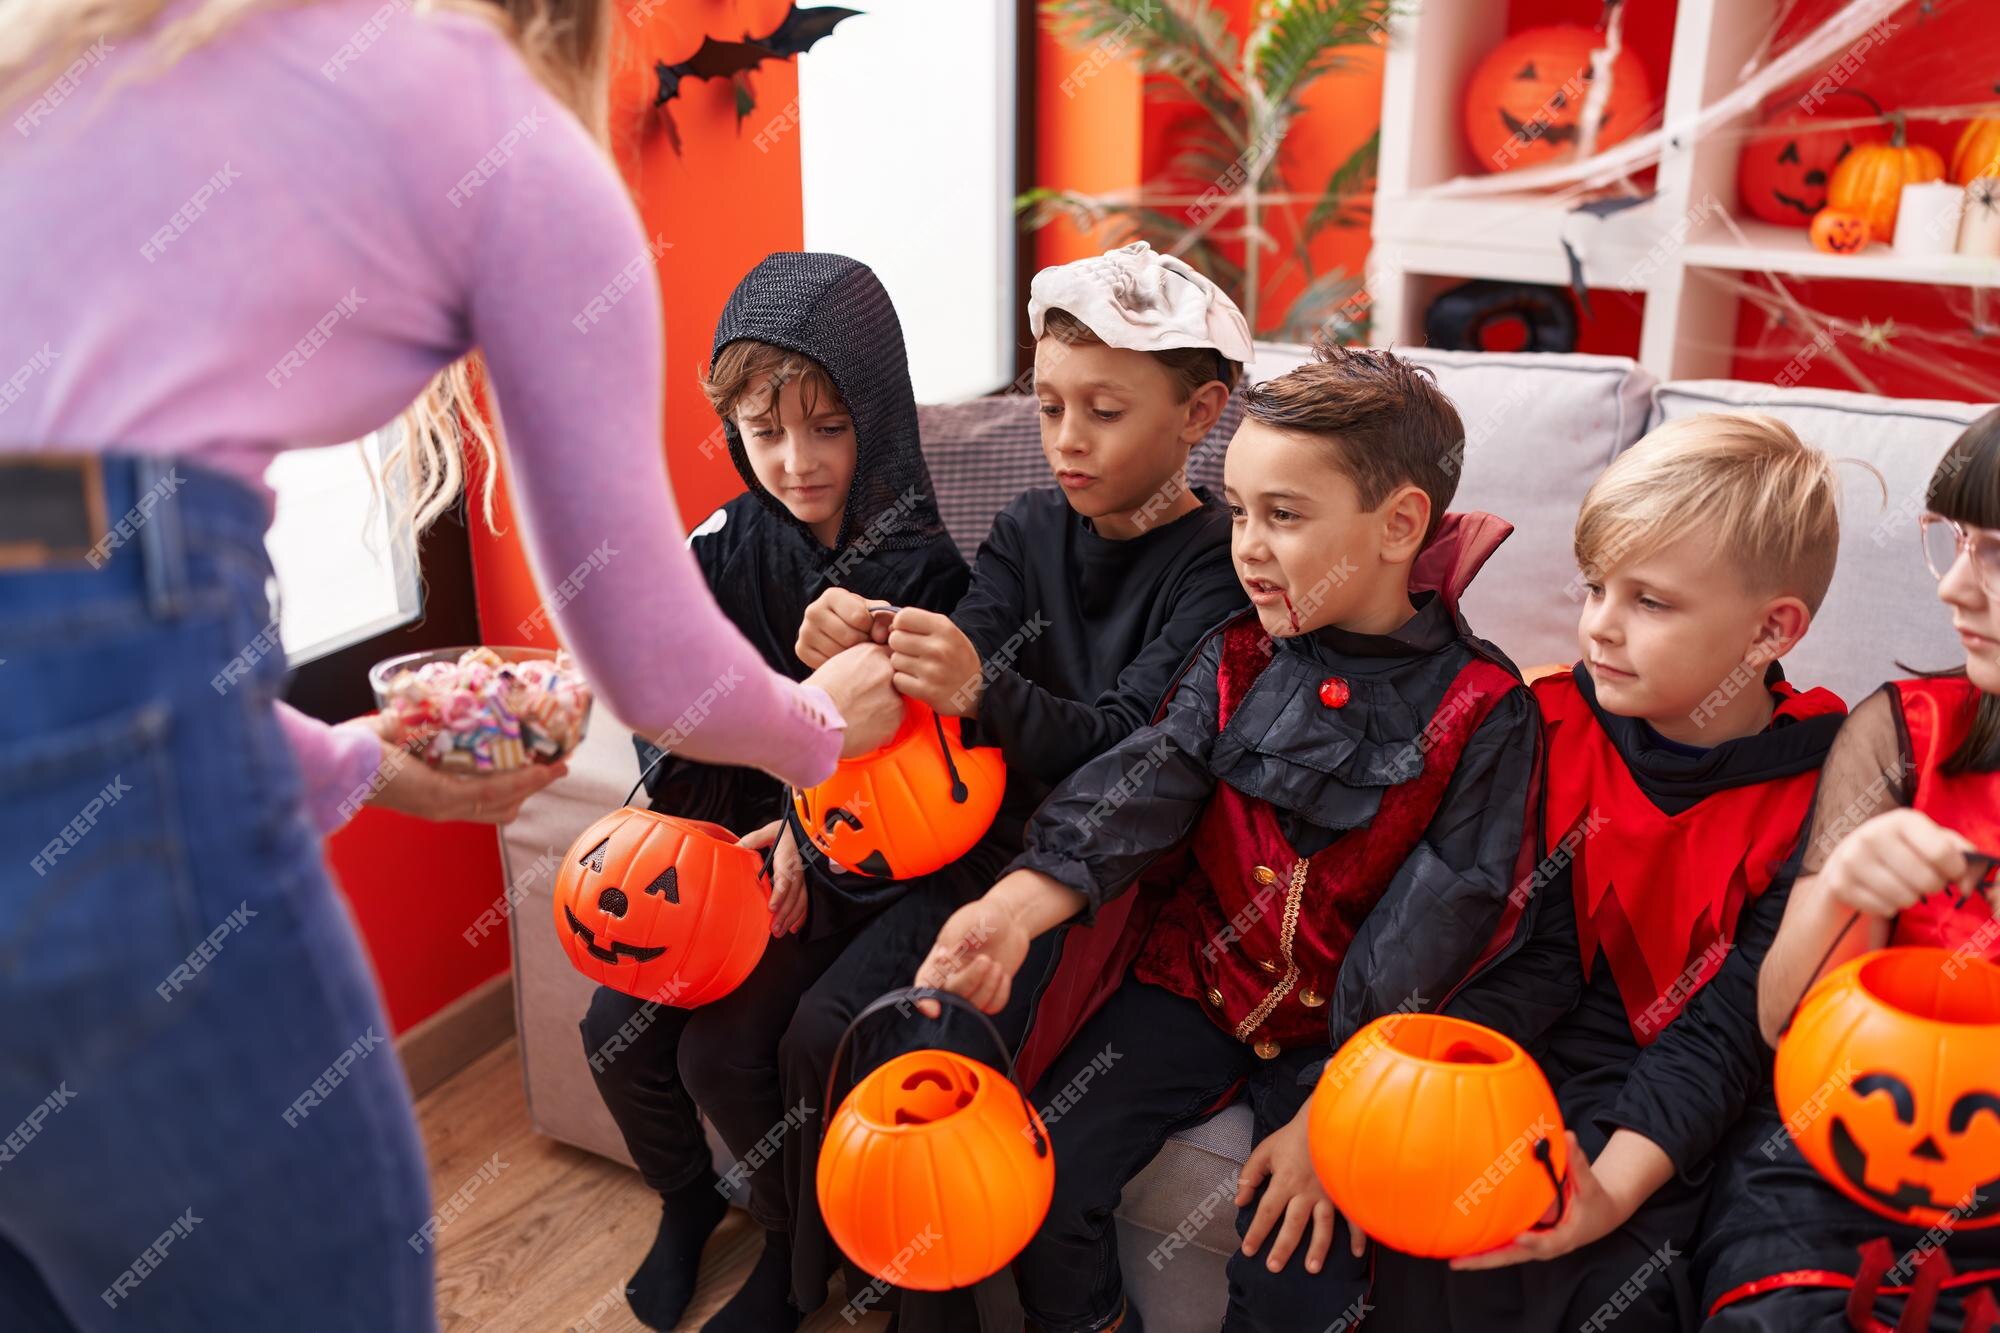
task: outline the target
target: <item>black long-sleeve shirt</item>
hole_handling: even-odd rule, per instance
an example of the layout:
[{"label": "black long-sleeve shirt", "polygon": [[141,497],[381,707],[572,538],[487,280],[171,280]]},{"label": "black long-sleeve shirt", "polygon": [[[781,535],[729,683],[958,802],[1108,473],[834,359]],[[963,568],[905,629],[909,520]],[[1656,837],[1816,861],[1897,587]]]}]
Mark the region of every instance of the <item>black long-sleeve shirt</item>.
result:
[{"label": "black long-sleeve shirt", "polygon": [[1181,666],[1208,630],[1248,605],[1229,556],[1230,520],[1225,507],[1202,487],[1193,491],[1202,507],[1122,541],[1102,537],[1053,487],[1027,492],[1001,510],[975,559],[971,587],[950,617],[980,652],[986,680],[975,731],[981,742],[999,744],[1009,769],[1004,815],[1018,824],[1072,771],[1150,721]]}]

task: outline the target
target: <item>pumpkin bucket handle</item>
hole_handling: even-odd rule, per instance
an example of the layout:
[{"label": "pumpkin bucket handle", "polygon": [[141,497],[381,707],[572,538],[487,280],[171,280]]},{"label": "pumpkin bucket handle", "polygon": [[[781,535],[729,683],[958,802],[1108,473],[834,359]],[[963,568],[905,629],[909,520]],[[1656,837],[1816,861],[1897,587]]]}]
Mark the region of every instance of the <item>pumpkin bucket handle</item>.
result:
[{"label": "pumpkin bucket handle", "polygon": [[1531,1231],[1548,1231],[1560,1225],[1567,1211],[1567,1181],[1558,1175],[1553,1165],[1551,1141],[1545,1136],[1537,1140],[1534,1150],[1534,1155],[1547,1174],[1556,1193],[1557,1216],[1546,1224],[1539,1222],[1532,1225]]},{"label": "pumpkin bucket handle", "polygon": [[[911,1001],[929,999],[957,1006],[977,1019],[1003,1057],[1007,1079],[1021,1100],[1037,1156],[1046,1157],[1050,1151],[1046,1138],[1016,1071],[1014,1057],[988,1015],[957,994],[930,987],[905,987],[886,992],[860,1010],[846,1027],[836,1045],[830,1065],[824,1107],[831,1108],[835,1105],[834,1093],[850,1039],[863,1021],[887,1008],[899,1007]],[[823,1111],[821,1133],[823,1139],[830,1114]]]}]

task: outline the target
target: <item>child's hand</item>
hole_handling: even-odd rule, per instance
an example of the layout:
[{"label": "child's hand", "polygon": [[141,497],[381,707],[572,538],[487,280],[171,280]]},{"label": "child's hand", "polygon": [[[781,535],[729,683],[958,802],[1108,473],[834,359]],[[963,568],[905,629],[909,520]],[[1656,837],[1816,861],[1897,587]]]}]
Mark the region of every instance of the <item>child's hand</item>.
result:
[{"label": "child's hand", "polygon": [[1868,819],[1838,844],[1817,876],[1819,889],[1845,907],[1887,919],[1952,883],[1965,879],[1970,869],[1964,853],[1974,846],[1961,834],[1942,827],[1915,809],[1899,808]]},{"label": "child's hand", "polygon": [[[1308,1108],[1302,1107],[1292,1120],[1255,1145],[1240,1175],[1236,1203],[1239,1208],[1248,1204],[1267,1176],[1270,1182],[1243,1238],[1242,1254],[1253,1257],[1276,1226],[1278,1230],[1265,1264],[1270,1272],[1280,1272],[1295,1251],[1310,1221],[1312,1232],[1304,1264],[1308,1273],[1320,1273],[1335,1234],[1337,1218],[1333,1202],[1319,1181],[1309,1158],[1307,1134]],[[1363,1253],[1367,1238],[1349,1219],[1351,1251],[1358,1259]]]},{"label": "child's hand", "polygon": [[390,714],[375,713],[358,720],[377,733],[382,745],[379,779],[362,803],[436,821],[462,821],[506,826],[517,817],[525,800],[568,774],[566,761],[550,765],[530,764],[511,770],[481,775],[445,772],[433,768],[403,747],[404,731]]},{"label": "child's hand", "polygon": [[739,845],[758,850],[777,844],[770,867],[772,890],[769,902],[772,917],[771,934],[774,938],[797,932],[804,923],[809,899],[803,881],[803,863],[788,823],[781,818],[739,839]]},{"label": "child's hand", "polygon": [[831,586],[806,609],[795,647],[798,658],[809,667],[816,670],[846,648],[886,640],[886,630],[877,631],[876,618],[865,599],[847,589]]},{"label": "child's hand", "polygon": [[888,639],[894,686],[904,695],[920,700],[944,716],[977,716],[984,683],[978,651],[964,633],[945,615],[907,606],[896,613]]},{"label": "child's hand", "polygon": [[[1032,936],[1017,916],[983,897],[960,908],[948,918],[914,978],[914,986],[941,989],[962,996],[989,1015],[1003,1009],[1010,995],[1012,979],[1025,959]],[[934,1000],[919,1001],[919,1010],[935,1019],[939,1007]]]},{"label": "child's hand", "polygon": [[[1632,1202],[1621,1200],[1619,1191],[1611,1190],[1581,1150],[1575,1132],[1568,1132],[1568,1158],[1567,1203],[1558,1198],[1541,1220],[1546,1229],[1523,1232],[1508,1244],[1480,1254],[1451,1260],[1451,1269],[1465,1271],[1502,1267],[1526,1261],[1546,1261],[1560,1257],[1604,1237],[1625,1224],[1652,1190],[1673,1170],[1670,1160],[1648,1142],[1643,1144],[1664,1168],[1648,1167],[1650,1188],[1644,1186]],[[1612,1154],[1608,1148],[1597,1164],[1601,1167]],[[1528,1169],[1528,1163],[1515,1169]]]}]

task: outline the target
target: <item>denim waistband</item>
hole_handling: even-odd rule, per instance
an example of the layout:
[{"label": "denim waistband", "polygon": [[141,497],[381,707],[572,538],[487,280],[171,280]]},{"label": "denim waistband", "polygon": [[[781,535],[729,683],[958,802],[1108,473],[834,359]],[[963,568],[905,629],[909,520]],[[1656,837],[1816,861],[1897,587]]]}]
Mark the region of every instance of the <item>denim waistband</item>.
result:
[{"label": "denim waistband", "polygon": [[198,590],[215,587],[220,562],[269,569],[264,539],[271,518],[267,500],[252,487],[232,476],[173,457],[109,454],[100,457],[106,532],[81,562],[54,563],[37,568],[0,571],[0,614],[77,611],[123,605],[157,619],[173,619],[187,611]]}]

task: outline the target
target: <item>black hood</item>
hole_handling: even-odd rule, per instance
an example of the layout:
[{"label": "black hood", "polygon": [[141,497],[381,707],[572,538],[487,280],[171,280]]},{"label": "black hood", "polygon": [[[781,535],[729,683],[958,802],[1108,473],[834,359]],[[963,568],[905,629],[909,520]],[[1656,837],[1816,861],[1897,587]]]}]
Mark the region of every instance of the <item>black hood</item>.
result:
[{"label": "black hood", "polygon": [[[828,253],[776,252],[764,259],[737,285],[720,317],[712,351],[718,356],[729,343],[750,339],[805,355],[825,369],[852,416],[857,455],[836,550],[866,535],[871,549],[912,549],[944,534],[920,444],[917,414],[902,331],[890,296],[872,270],[855,259]],[[732,460],[748,488],[774,517],[817,544],[810,530],[755,478],[734,420],[723,421]]]}]

